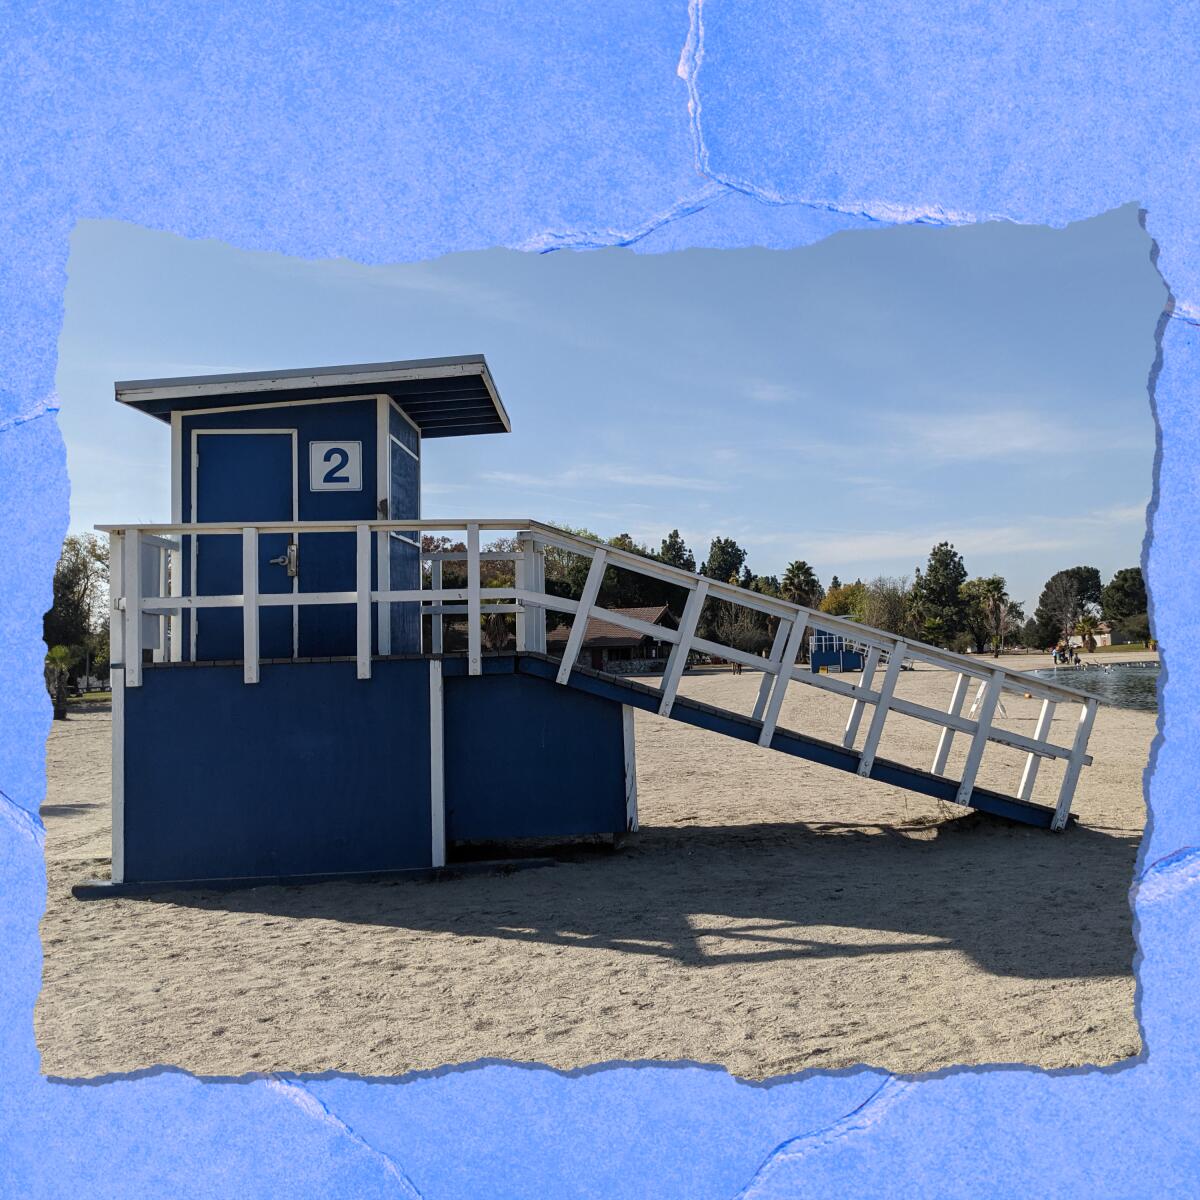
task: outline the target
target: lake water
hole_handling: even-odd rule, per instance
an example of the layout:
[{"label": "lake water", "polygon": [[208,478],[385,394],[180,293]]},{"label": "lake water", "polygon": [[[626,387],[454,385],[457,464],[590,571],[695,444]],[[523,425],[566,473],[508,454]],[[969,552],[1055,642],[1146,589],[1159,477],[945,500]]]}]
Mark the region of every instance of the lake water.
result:
[{"label": "lake water", "polygon": [[1121,707],[1152,711],[1157,711],[1157,686],[1159,675],[1159,663],[1153,662],[1144,665],[1134,664],[1110,664],[1106,670],[1103,665],[1093,665],[1080,669],[1066,667],[1038,669],[1030,673],[1097,696],[1104,702]]}]

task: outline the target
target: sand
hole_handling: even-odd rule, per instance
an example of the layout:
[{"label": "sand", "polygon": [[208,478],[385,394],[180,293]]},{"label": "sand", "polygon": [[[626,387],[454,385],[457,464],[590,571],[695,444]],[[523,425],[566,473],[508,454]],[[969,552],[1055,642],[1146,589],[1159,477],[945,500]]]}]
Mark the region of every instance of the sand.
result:
[{"label": "sand", "polygon": [[[688,1060],[718,1064],[747,1079],[865,1063],[905,1073],[1000,1061],[1054,1067],[1108,1063],[1138,1053],[1129,886],[1145,816],[1141,781],[1155,729],[1155,714],[1101,706],[1075,805],[1081,824],[1061,836],[1019,827],[647,715],[636,717],[642,830],[618,850],[577,845],[548,868],[419,883],[339,884],[79,902],[68,892],[72,883],[109,871],[109,714],[80,712],[51,731],[45,806],[48,899],[43,923],[44,981],[34,1020],[45,1074],[77,1078],[171,1063],[201,1075],[330,1070],[381,1076],[492,1057],[570,1068],[608,1060]],[[780,723],[819,736],[839,736],[848,702],[793,685]],[[719,671],[686,676],[683,693],[707,702],[750,711],[760,676]],[[881,754],[928,766],[938,734],[928,725],[893,717]],[[952,680],[937,670],[904,673],[899,694],[944,706]],[[986,754],[979,782],[1013,791],[1022,756],[993,745]],[[1009,727],[1032,733],[1039,703],[1007,699]],[[1058,772],[1046,770],[1037,799],[1050,799]],[[1072,714],[1064,714],[1052,736],[1067,741]],[[950,771],[966,751],[960,736]],[[1045,665],[1044,657],[1005,665]]]}]

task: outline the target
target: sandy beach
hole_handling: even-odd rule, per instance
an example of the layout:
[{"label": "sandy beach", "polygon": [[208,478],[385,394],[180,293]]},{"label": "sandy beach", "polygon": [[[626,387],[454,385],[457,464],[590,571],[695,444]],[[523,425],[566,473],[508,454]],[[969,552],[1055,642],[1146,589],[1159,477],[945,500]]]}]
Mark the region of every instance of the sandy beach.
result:
[{"label": "sandy beach", "polygon": [[[641,830],[618,849],[584,845],[563,849],[553,867],[424,882],[336,884],[83,902],[71,898],[70,885],[109,873],[109,713],[77,712],[50,733],[45,805],[48,898],[43,924],[44,980],[34,1020],[44,1073],[76,1078],[170,1063],[202,1075],[331,1070],[381,1076],[492,1057],[572,1068],[607,1060],[694,1060],[750,1078],[866,1063],[905,1073],[1000,1061],[1053,1067],[1108,1063],[1138,1053],[1129,886],[1145,816],[1142,779],[1155,729],[1156,714],[1101,705],[1074,808],[1080,823],[1062,836],[1020,827],[641,713],[636,717]],[[848,702],[793,685],[780,724],[820,737],[840,738]],[[721,670],[685,676],[684,695],[750,712],[761,676]],[[927,767],[938,735],[930,725],[892,716],[880,754]],[[953,677],[931,669],[903,673],[898,694],[944,708]],[[1015,791],[1023,756],[991,745],[978,778],[986,786]],[[999,723],[1031,734],[1040,704],[1017,696]],[[1050,802],[1062,767],[1044,768],[1035,799]],[[1068,743],[1075,713],[1060,710],[1051,739]],[[1007,658],[1004,666],[1045,666],[1046,657]],[[967,749],[961,736],[950,758],[951,775]]]}]

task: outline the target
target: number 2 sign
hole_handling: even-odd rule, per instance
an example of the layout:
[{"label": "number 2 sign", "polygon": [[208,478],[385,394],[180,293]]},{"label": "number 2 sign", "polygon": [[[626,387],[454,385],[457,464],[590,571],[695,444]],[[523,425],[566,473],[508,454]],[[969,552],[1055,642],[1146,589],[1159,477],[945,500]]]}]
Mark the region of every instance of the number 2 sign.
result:
[{"label": "number 2 sign", "polygon": [[361,441],[356,441],[310,441],[309,486],[311,491],[361,490]]}]

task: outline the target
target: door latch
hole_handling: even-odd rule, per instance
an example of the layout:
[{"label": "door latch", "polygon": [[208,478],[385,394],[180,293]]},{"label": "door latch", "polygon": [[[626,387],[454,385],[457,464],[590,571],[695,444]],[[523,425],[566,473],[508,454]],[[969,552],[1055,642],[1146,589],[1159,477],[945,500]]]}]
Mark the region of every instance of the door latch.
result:
[{"label": "door latch", "polygon": [[298,577],[298,544],[293,541],[289,543],[285,554],[269,560],[270,565],[277,565],[286,567],[288,578]]}]

